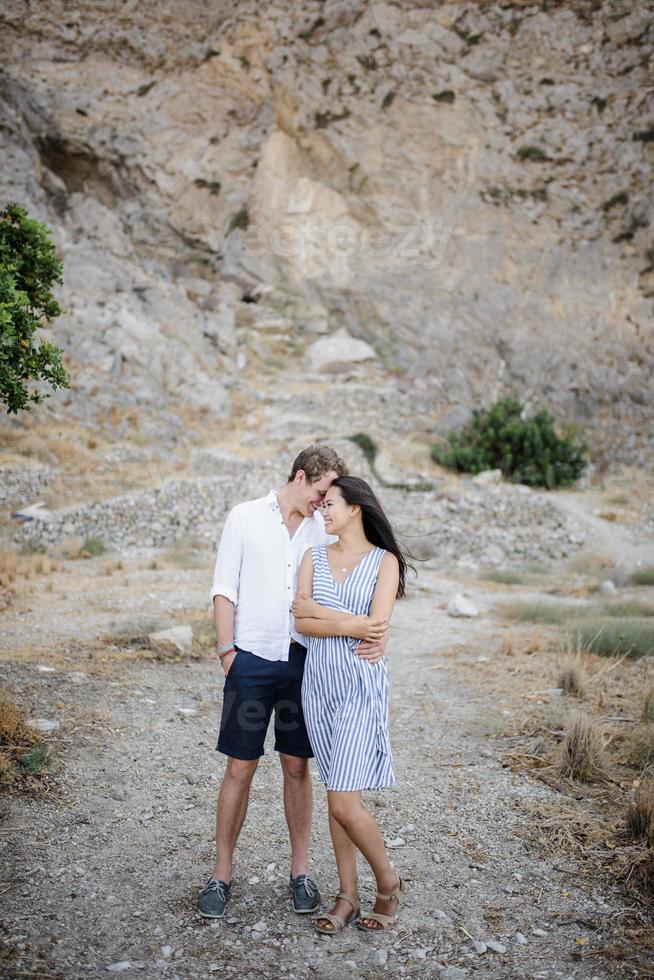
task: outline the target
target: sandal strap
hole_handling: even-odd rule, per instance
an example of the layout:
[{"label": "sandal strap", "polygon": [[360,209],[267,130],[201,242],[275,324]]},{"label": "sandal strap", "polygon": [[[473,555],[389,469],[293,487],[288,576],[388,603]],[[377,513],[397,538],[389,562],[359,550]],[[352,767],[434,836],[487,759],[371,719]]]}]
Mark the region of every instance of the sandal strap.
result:
[{"label": "sandal strap", "polygon": [[395,924],[397,917],[371,911],[363,914],[359,920],[358,924],[362,929],[366,929],[369,931],[378,931],[364,924],[364,920],[370,919],[379,923],[384,928],[389,928]]},{"label": "sandal strap", "polygon": [[393,891],[389,894],[384,894],[377,892],[376,895],[377,899],[385,901],[397,901],[399,905],[404,900],[405,892],[404,881],[398,874],[398,883]]},{"label": "sandal strap", "polygon": [[354,912],[358,912],[360,909],[360,900],[348,894],[343,892],[339,892],[336,897],[337,900],[340,899],[347,901],[351,906]]},{"label": "sandal strap", "polygon": [[344,920],[332,913],[321,913],[314,918],[314,923],[320,928],[322,927],[318,924],[323,920],[327,920],[335,927],[334,931],[340,931],[340,929],[344,928],[346,924],[345,920]]}]

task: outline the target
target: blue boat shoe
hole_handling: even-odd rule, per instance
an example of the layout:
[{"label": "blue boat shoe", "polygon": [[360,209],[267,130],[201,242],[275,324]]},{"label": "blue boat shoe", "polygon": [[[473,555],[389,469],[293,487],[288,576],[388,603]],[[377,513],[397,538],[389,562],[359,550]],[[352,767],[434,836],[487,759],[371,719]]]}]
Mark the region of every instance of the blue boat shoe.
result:
[{"label": "blue boat shoe", "polygon": [[300,874],[294,878],[291,876],[289,882],[289,886],[292,896],[292,901],[294,912],[301,914],[306,914],[314,912],[320,907],[320,894],[314,881],[306,874]]},{"label": "blue boat shoe", "polygon": [[231,885],[223,881],[211,878],[198,898],[198,910],[202,916],[210,918],[219,918],[223,917],[229,896]]}]

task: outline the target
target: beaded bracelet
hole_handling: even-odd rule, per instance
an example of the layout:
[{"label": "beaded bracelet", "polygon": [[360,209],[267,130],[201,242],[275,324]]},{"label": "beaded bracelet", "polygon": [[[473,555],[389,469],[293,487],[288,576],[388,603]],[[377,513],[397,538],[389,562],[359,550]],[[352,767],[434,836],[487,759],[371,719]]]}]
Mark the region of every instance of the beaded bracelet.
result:
[{"label": "beaded bracelet", "polygon": [[216,647],[219,656],[226,653],[234,649],[233,641]]},{"label": "beaded bracelet", "polygon": [[235,653],[235,650],[233,646],[231,648],[220,653],[218,655],[221,662],[227,656],[233,653]]}]

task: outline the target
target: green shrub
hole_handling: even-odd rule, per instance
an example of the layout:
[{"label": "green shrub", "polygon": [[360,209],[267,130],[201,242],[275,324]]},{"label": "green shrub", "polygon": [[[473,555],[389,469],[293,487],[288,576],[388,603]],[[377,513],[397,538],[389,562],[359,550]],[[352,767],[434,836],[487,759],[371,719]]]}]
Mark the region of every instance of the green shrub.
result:
[{"label": "green shrub", "polygon": [[490,469],[500,469],[505,477],[514,482],[550,488],[570,485],[579,477],[586,462],[586,446],[581,438],[570,433],[559,436],[554,428],[554,421],[547,411],[541,410],[530,418],[522,418],[523,406],[515,397],[507,397],[496,402],[488,410],[475,410],[471,420],[462,430],[448,434],[448,447],[432,446],[432,457],[438,464],[455,471],[476,473]]},{"label": "green shrub", "polygon": [[47,226],[29,217],[24,209],[10,202],[0,214],[0,401],[6,405],[8,414],[31,409],[30,403],[40,404],[49,394],[29,389],[26,381],[45,381],[54,388],[70,388],[70,379],[61,360],[62,351],[49,341],[33,342],[36,330],[63,312],[50,290],[53,284],[62,282],[62,266],[56,256]]},{"label": "green shrub", "polygon": [[106,550],[106,546],[104,542],[101,538],[94,536],[87,536],[84,541],[80,550],[80,553],[86,553],[94,557],[103,554]]},{"label": "green shrub", "polygon": [[581,620],[572,627],[573,636],[587,651],[603,656],[626,656],[636,659],[641,657],[654,655],[654,626],[650,619],[633,617],[624,619],[597,619]]},{"label": "green shrub", "polygon": [[632,582],[637,585],[646,586],[654,585],[654,566],[649,566],[635,571],[632,576]]}]

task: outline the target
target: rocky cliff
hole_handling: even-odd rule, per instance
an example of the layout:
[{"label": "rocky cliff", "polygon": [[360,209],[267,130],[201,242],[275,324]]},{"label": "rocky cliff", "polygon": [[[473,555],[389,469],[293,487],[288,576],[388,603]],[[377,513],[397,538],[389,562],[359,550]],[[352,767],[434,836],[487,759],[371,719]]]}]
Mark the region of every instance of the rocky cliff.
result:
[{"label": "rocky cliff", "polygon": [[160,0],[3,4],[0,149],[3,199],[14,199],[51,225],[64,262],[63,316],[52,329],[66,353],[75,386],[39,408],[40,417],[73,420],[86,430],[131,432],[172,447],[192,426],[214,444],[230,437],[263,454],[289,428],[294,435],[329,436],[365,427],[382,438],[432,435],[508,390],[588,427],[596,455],[641,466],[654,458],[651,397],[654,356],[654,273],[652,175],[654,156],[653,0],[423,3],[307,2],[239,3]]}]

